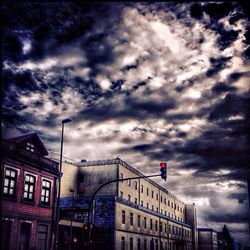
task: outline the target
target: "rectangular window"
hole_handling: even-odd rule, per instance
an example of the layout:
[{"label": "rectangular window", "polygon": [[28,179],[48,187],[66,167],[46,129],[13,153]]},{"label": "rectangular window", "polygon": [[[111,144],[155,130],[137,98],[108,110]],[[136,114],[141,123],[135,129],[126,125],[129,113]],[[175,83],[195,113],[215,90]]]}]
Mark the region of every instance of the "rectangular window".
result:
[{"label": "rectangular window", "polygon": [[121,250],[125,250],[125,237],[122,236],[121,239]]},{"label": "rectangular window", "polygon": [[35,249],[42,250],[46,250],[47,240],[48,226],[46,225],[38,225],[37,232],[37,248]]},{"label": "rectangular window", "polygon": [[168,248],[168,244],[166,240],[165,242],[165,249],[167,250]]},{"label": "rectangular window", "polygon": [[160,249],[163,249],[163,243],[164,242],[160,241]]},{"label": "rectangular window", "polygon": [[50,201],[51,187],[51,182],[47,180],[42,180],[41,195],[41,203],[48,205],[50,205]]},{"label": "rectangular window", "polygon": [[140,227],[140,215],[138,215],[137,218],[137,226]]},{"label": "rectangular window", "polygon": [[133,250],[133,238],[130,238],[129,250]]},{"label": "rectangular window", "polygon": [[29,142],[27,142],[26,146],[26,150],[33,152],[35,151],[34,149],[35,147],[33,146],[35,145]]},{"label": "rectangular window", "polygon": [[163,201],[163,197],[161,195],[160,200],[162,204]]},{"label": "rectangular window", "polygon": [[143,185],[141,185],[141,193],[143,193]]},{"label": "rectangular window", "polygon": [[152,204],[152,211],[154,211],[154,206]]},{"label": "rectangular window", "polygon": [[156,200],[160,199],[159,198],[159,195],[157,193],[156,195]]},{"label": "rectangular window", "polygon": [[168,206],[170,206],[170,201],[168,199]]},{"label": "rectangular window", "polygon": [[150,221],[150,230],[153,230],[153,222],[151,218]]},{"label": "rectangular window", "polygon": [[167,233],[167,224],[165,222],[165,233]]},{"label": "rectangular window", "polygon": [[26,174],[25,177],[24,188],[23,199],[27,201],[34,202],[35,187],[35,183],[36,179],[35,176],[28,174]]},{"label": "rectangular window", "polygon": [[158,221],[155,221],[155,230],[158,231]]},{"label": "rectangular window", "polygon": [[137,198],[135,198],[135,204],[137,204]]},{"label": "rectangular window", "polygon": [[124,192],[120,191],[120,197],[123,198],[123,193]]},{"label": "rectangular window", "polygon": [[154,198],[154,191],[152,191],[152,198]]},{"label": "rectangular window", "polygon": [[128,186],[131,186],[131,180],[129,179],[127,183],[128,183]]},{"label": "rectangular window", "polygon": [[121,181],[123,184],[123,173],[120,173],[120,179],[122,179],[122,181]]},{"label": "rectangular window", "polygon": [[146,230],[147,226],[147,219],[148,218],[144,217],[144,227]]},{"label": "rectangular window", "polygon": [[149,203],[147,203],[146,207],[149,208]]},{"label": "rectangular window", "polygon": [[166,198],[164,198],[164,203],[166,206]]},{"label": "rectangular window", "polygon": [[162,232],[162,222],[160,222],[160,232]]},{"label": "rectangular window", "polygon": [[144,250],[147,250],[147,241],[148,240],[144,239]]},{"label": "rectangular window", "polygon": [[125,212],[126,211],[122,210],[122,224],[125,224]]},{"label": "rectangular window", "polygon": [[137,239],[137,250],[140,250],[141,248],[141,243],[140,239]]},{"label": "rectangular window", "polygon": [[135,180],[135,190],[137,190],[138,186],[138,184]]},{"label": "rectangular window", "polygon": [[141,205],[143,208],[143,201],[141,201]]},{"label": "rectangular window", "polygon": [[149,188],[145,189],[147,190],[146,193],[148,197],[149,194]]},{"label": "rectangular window", "polygon": [[10,168],[6,168],[5,171],[4,183],[3,194],[4,196],[12,198],[15,198],[16,193],[17,179],[17,170],[12,169]]},{"label": "rectangular window", "polygon": [[128,195],[128,201],[131,201],[131,197],[132,196]]},{"label": "rectangular window", "polygon": [[173,202],[171,202],[171,206],[173,209]]},{"label": "rectangular window", "polygon": [[130,225],[133,226],[133,213],[130,213]]}]

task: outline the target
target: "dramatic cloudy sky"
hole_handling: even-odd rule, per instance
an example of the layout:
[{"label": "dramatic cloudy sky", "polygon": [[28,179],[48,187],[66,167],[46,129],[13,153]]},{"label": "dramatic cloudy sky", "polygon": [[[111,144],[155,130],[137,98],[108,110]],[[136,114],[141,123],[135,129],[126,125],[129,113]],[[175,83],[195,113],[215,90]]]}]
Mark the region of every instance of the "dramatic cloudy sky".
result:
[{"label": "dramatic cloudy sky", "polygon": [[237,239],[250,242],[248,231],[248,218],[247,178],[250,159],[249,155],[250,149],[247,134],[250,124],[249,114],[250,88],[250,49],[249,45],[250,29],[249,19],[238,2],[216,3],[119,3],[78,4],[74,3],[11,3],[2,5],[2,126],[16,128],[22,133],[37,131],[50,151],[59,152],[60,138],[60,120],[69,117],[74,121],[66,125],[65,136],[65,155],[76,160],[85,159],[90,160],[107,159],[119,157],[145,174],[157,173],[160,161],[166,161],[170,164],[167,183],[158,178],[153,179],[187,202],[196,202],[199,226],[211,227],[220,230],[225,223]]}]

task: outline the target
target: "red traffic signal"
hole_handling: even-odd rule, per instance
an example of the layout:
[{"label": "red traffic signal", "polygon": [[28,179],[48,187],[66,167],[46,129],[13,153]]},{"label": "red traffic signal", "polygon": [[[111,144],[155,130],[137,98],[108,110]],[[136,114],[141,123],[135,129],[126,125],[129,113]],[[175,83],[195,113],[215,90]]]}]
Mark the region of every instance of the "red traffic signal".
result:
[{"label": "red traffic signal", "polygon": [[161,178],[165,180],[166,182],[167,176],[167,163],[163,162],[161,162],[160,165]]},{"label": "red traffic signal", "polygon": [[168,163],[161,162],[160,165],[161,168],[166,168],[167,164]]}]

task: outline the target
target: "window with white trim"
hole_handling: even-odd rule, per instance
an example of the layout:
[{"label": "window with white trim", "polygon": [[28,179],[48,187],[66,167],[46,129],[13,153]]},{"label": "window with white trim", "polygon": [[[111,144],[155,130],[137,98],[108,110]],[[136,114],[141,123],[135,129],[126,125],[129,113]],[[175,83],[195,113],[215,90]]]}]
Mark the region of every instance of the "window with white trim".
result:
[{"label": "window with white trim", "polygon": [[25,174],[24,188],[23,199],[23,200],[27,201],[34,202],[35,187],[36,177],[30,174]]},{"label": "window with white trim", "polygon": [[51,181],[44,179],[42,180],[41,193],[41,203],[43,204],[50,205],[50,201],[51,189]]},{"label": "window with white trim", "polygon": [[3,195],[7,197],[14,198],[16,193],[17,180],[17,176],[18,174],[17,170],[12,169],[10,168],[6,168],[5,171],[4,184],[3,191]]}]

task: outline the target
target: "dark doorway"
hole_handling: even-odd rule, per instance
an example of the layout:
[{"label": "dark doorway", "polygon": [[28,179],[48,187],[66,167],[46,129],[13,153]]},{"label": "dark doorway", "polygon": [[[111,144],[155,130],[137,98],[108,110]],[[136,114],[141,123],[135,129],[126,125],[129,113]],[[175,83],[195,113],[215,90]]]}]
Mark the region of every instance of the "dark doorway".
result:
[{"label": "dark doorway", "polygon": [[37,228],[37,250],[46,250],[47,246],[46,248],[47,242],[48,226],[46,225],[41,225],[39,224]]},{"label": "dark doorway", "polygon": [[9,250],[10,249],[11,235],[12,229],[11,231],[12,227],[12,221],[6,220],[2,220],[1,231],[2,235],[1,236],[1,249],[5,250]]},{"label": "dark doorway", "polygon": [[30,248],[31,229],[31,223],[21,222],[19,238],[18,246],[18,250],[29,250]]}]

